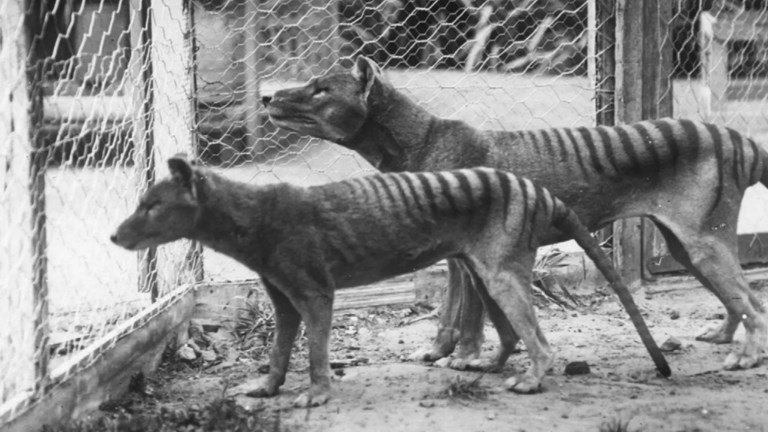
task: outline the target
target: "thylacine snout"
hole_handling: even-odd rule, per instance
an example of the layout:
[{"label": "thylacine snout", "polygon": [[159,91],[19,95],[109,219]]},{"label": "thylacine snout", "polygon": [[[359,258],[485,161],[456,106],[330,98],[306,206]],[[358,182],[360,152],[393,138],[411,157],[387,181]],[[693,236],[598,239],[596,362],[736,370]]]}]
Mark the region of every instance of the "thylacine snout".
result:
[{"label": "thylacine snout", "polygon": [[132,221],[132,217],[122,223],[109,237],[111,242],[127,250],[132,251],[143,249],[139,243],[139,242],[131,238],[136,234],[132,234],[128,226]]}]

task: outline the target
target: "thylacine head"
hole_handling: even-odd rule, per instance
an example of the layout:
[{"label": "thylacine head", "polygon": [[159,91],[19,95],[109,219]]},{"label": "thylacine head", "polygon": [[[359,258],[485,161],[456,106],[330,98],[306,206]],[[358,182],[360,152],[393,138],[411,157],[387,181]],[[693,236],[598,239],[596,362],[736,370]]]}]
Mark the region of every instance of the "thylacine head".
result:
[{"label": "thylacine head", "polygon": [[199,209],[197,191],[198,183],[204,180],[205,172],[196,167],[181,154],[167,160],[171,176],[158,182],[147,190],[140,200],[135,212],[121,223],[111,238],[112,242],[129,250],[138,250],[157,246],[183,238],[190,238],[194,235],[195,222]]},{"label": "thylacine head", "polygon": [[[262,98],[271,120],[276,126],[302,134],[328,140],[357,151],[373,165],[386,171],[402,171],[407,166],[398,160],[403,157],[403,150],[412,148],[422,142],[429,130],[420,126],[439,120],[392,86],[385,78],[379,66],[367,58],[360,55],[350,71],[329,74],[312,79],[302,87],[280,90],[271,95]],[[419,170],[409,166],[410,171]]]},{"label": "thylacine head", "polygon": [[278,127],[336,142],[344,142],[356,134],[362,127],[367,118],[369,109],[367,104],[368,96],[381,74],[379,67],[369,60],[360,56],[352,73],[335,73],[312,79],[303,87],[286,90],[280,90],[269,96],[263,96],[262,101],[267,108],[272,122]]}]

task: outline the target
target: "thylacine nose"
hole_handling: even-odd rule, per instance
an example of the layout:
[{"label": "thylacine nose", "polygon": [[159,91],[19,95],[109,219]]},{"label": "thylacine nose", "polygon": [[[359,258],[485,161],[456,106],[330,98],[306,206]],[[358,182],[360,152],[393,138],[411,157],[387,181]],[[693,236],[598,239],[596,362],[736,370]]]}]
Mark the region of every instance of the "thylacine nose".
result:
[{"label": "thylacine nose", "polygon": [[117,240],[118,238],[116,233],[111,235],[110,234],[110,239],[113,243],[117,244]]},{"label": "thylacine nose", "polygon": [[272,99],[272,96],[263,96],[262,98],[262,102],[264,106],[268,106]]}]

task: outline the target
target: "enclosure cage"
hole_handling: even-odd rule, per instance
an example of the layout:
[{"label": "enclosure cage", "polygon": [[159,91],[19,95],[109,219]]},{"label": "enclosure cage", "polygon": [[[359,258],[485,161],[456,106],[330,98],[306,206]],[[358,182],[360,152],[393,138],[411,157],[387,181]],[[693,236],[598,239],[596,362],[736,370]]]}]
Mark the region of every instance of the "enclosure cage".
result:
[{"label": "enclosure cage", "polygon": [[[479,128],[508,130],[617,123],[662,116],[686,117],[718,122],[748,133],[764,145],[768,139],[768,2],[749,0],[694,1],[560,0],[473,1],[311,0],[0,0],[0,175],[0,332],[4,346],[0,353],[0,424],[9,424],[40,407],[52,405],[50,419],[84,412],[78,397],[69,403],[55,392],[77,386],[76,394],[98,393],[98,384],[80,378],[86,370],[115,359],[126,336],[149,327],[166,328],[181,319],[175,309],[201,286],[214,287],[231,281],[252,280],[257,276],[231,260],[189,242],[179,242],[137,254],[109,244],[109,233],[131,212],[142,192],[166,172],[165,159],[181,151],[227,176],[256,184],[279,181],[309,185],[376,172],[364,159],[346,148],[276,128],[270,123],[259,99],[277,89],[299,85],[326,72],[350,68],[356,55],[365,55],[381,65],[389,82],[438,116],[463,120]],[[680,270],[649,223],[634,221],[615,227],[613,242],[636,261],[620,260],[626,272],[649,278]],[[741,254],[745,265],[765,264],[766,255],[759,246],[768,228],[765,190],[749,190],[739,224]]]}]

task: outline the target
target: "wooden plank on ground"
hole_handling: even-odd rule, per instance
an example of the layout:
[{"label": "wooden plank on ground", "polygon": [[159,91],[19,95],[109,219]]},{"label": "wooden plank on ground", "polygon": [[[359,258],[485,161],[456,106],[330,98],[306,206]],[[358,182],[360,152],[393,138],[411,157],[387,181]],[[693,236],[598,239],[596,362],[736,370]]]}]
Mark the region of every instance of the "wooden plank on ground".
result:
[{"label": "wooden plank on ground", "polygon": [[[340,311],[359,308],[374,307],[403,304],[413,304],[416,300],[414,274],[408,274],[374,284],[358,287],[341,289],[336,292],[334,303],[334,311]],[[236,296],[240,297],[249,296],[249,292],[256,292],[255,296],[250,296],[258,301],[267,301],[259,278],[241,281],[220,283],[210,282],[199,285],[201,293],[196,307],[195,318],[222,319],[233,312],[240,302],[232,302]],[[217,294],[217,290],[222,292]]]},{"label": "wooden plank on ground", "polygon": [[[737,236],[739,256],[740,261],[742,265],[768,264],[768,233],[750,233]],[[646,262],[646,266],[649,272],[654,275],[659,274],[685,271],[685,268],[667,253],[662,255],[651,256]]]},{"label": "wooden plank on ground", "polygon": [[[697,289],[706,290],[695,277],[688,275],[683,275],[673,276],[667,275],[644,285],[645,295],[655,295],[684,290]],[[768,280],[768,268],[762,267],[763,268],[748,269],[743,272],[748,283],[765,281]]]}]

